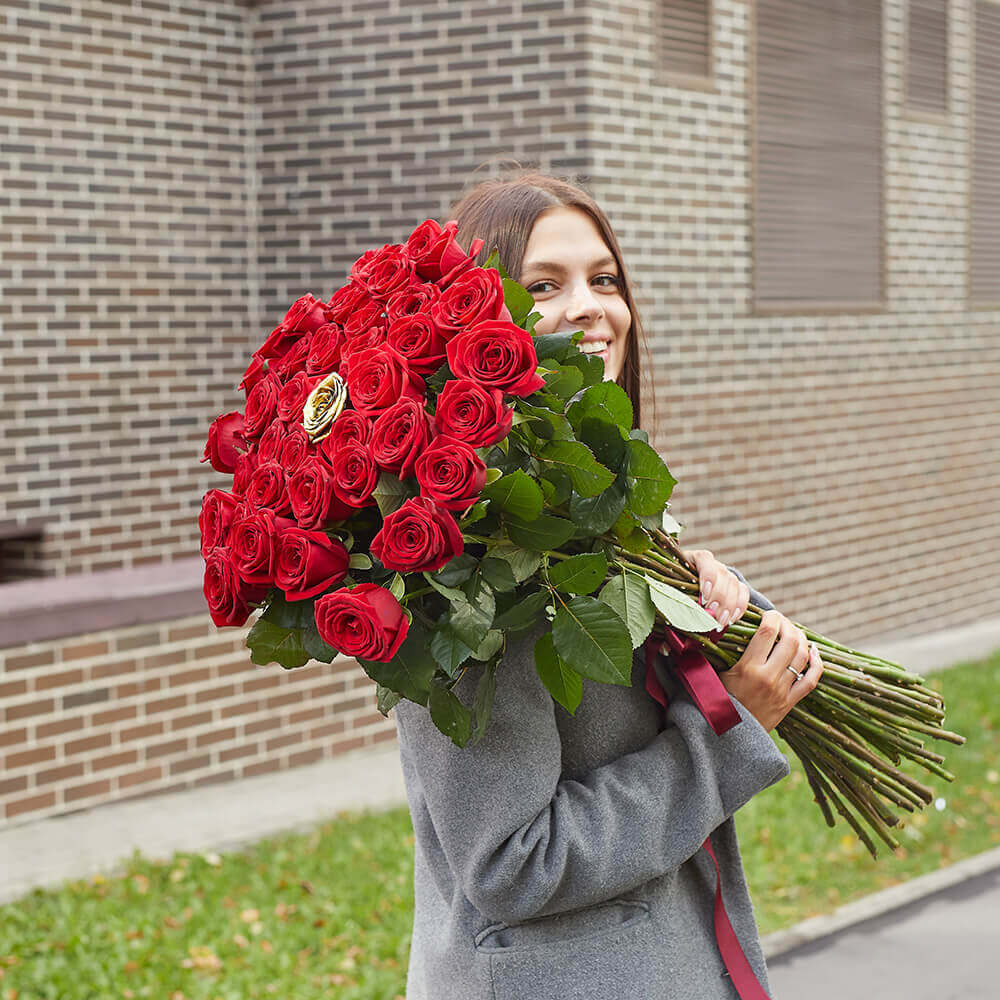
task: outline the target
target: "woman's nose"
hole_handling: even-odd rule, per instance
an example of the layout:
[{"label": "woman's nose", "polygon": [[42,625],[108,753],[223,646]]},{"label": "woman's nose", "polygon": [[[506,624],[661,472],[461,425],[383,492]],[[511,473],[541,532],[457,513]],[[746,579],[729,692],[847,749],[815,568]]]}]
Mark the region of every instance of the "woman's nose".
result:
[{"label": "woman's nose", "polygon": [[573,292],[566,314],[568,319],[572,322],[589,319],[596,319],[600,317],[604,308],[588,286]]}]

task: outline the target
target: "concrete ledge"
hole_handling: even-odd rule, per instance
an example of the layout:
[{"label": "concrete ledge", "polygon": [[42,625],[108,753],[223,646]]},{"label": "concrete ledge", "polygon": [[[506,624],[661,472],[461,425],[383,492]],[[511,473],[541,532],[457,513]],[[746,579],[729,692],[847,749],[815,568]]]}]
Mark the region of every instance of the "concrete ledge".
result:
[{"label": "concrete ledge", "polygon": [[387,744],[348,752],[335,759],[283,772],[114,803],[72,814],[30,822],[0,832],[0,903],[15,900],[37,887],[57,887],[67,880],[113,872],[137,850],[150,859],[167,859],[175,852],[232,851],[279,832],[308,829],[346,810],[384,809],[407,803],[396,741]]},{"label": "concrete ledge", "polygon": [[203,612],[211,625],[208,606],[203,594],[204,562],[200,554],[196,557],[126,569],[25,580],[0,585],[0,649],[103,630],[169,620]]},{"label": "concrete ledge", "polygon": [[809,918],[789,928],[775,932],[762,938],[762,946],[766,957],[769,961],[791,950],[825,937],[851,926],[878,916],[1000,867],[1000,847],[963,860],[947,867],[871,894],[837,908],[833,913]]}]

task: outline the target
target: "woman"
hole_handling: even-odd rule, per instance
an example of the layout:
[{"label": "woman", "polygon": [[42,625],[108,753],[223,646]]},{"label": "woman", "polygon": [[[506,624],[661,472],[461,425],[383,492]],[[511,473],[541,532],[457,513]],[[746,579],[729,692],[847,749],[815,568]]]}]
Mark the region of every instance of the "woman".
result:
[{"label": "woman", "polygon": [[[708,836],[721,872],[726,912],[756,979],[767,989],[766,971],[731,816],[746,800],[790,773],[788,763],[767,733],[816,685],[824,668],[802,633],[736,573],[704,549],[687,553],[697,566],[704,600],[722,626],[741,617],[750,601],[767,611],[743,658],[721,677],[741,721],[719,737],[681,687],[670,680],[659,653],[653,667],[668,696],[666,708],[646,692],[643,647],[635,653],[631,688],[583,680],[583,699],[573,716],[554,701],[535,670],[532,648],[546,625],[508,643],[498,673],[492,717],[483,740],[461,750],[436,728],[425,707],[403,700],[395,708],[400,754],[415,834],[415,914],[407,986],[407,1000],[558,1000],[732,999],[738,995],[720,955],[713,918],[716,864],[702,845]],[[608,378],[617,379],[633,400],[638,425],[641,327],[616,238],[603,212],[581,188],[545,174],[523,171],[512,178],[481,182],[450,211],[463,246],[482,236],[481,264],[496,246],[505,269],[530,291],[541,314],[536,333],[584,330],[584,350],[601,353]],[[455,689],[465,704],[472,704],[479,672],[468,670]]]}]

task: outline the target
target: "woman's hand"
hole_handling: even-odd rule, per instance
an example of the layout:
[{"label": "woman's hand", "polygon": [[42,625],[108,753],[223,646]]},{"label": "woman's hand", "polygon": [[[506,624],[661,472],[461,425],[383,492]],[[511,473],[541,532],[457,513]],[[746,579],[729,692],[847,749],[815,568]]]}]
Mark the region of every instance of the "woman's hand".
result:
[{"label": "woman's hand", "polygon": [[724,686],[760,723],[768,733],[779,723],[795,704],[815,689],[824,671],[824,666],[815,645],[807,642],[805,634],[786,617],[775,610],[762,611],[761,622],[740,659],[730,668],[719,675]]},{"label": "woman's hand", "polygon": [[707,549],[682,550],[683,557],[695,566],[698,572],[701,594],[701,603],[707,606],[706,610],[717,619],[720,629],[740,619],[747,609],[750,595],[749,587],[734,574]]}]

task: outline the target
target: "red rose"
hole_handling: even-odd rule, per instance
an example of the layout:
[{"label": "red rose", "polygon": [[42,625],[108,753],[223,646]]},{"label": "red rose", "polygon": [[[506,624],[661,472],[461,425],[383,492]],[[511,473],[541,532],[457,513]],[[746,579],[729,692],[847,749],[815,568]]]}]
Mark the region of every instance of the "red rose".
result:
[{"label": "red rose", "polygon": [[447,344],[448,365],[456,376],[470,379],[488,388],[498,389],[516,396],[526,396],[545,386],[544,380],[536,373],[538,362],[531,334],[512,323],[501,321],[485,321],[456,335]]},{"label": "red rose", "polygon": [[370,551],[388,569],[403,571],[436,571],[465,549],[462,535],[454,516],[447,510],[426,497],[408,498],[400,508],[384,518],[382,527],[371,542]]},{"label": "red rose", "polygon": [[251,357],[251,361],[244,374],[243,378],[236,388],[244,390],[245,399],[249,394],[250,390],[265,377],[270,369],[271,363],[268,359],[261,357],[259,353],[255,352]]},{"label": "red rose", "polygon": [[364,286],[372,297],[382,301],[412,284],[416,279],[414,267],[402,244],[386,244],[363,263],[359,261],[352,267],[351,278]]},{"label": "red rose", "polygon": [[366,333],[371,326],[385,327],[385,319],[382,305],[376,300],[369,298],[361,304],[345,318],[343,325],[346,341],[349,342]]},{"label": "red rose", "polygon": [[338,448],[349,441],[356,441],[362,444],[366,444],[370,441],[373,420],[354,410],[344,409],[332,422],[329,432],[320,443],[319,447],[321,452],[329,461]]},{"label": "red rose", "polygon": [[278,460],[288,476],[292,475],[301,463],[310,453],[314,453],[315,449],[310,440],[308,435],[301,424],[293,424],[287,432],[283,440]]},{"label": "red rose", "polygon": [[217,417],[210,427],[206,444],[201,462],[210,461],[211,467],[217,471],[229,474],[233,473],[240,453],[237,449],[237,445],[245,445],[244,432],[244,415],[236,411]]},{"label": "red rose", "polygon": [[280,360],[294,345],[302,337],[302,332],[282,322],[269,335],[263,345],[252,355],[272,365],[276,360]]},{"label": "red rose", "polygon": [[293,520],[278,516],[268,508],[253,509],[243,502],[234,514],[228,539],[229,557],[236,572],[247,584],[271,586],[274,581],[275,539],[278,532],[296,524]]},{"label": "red rose", "polygon": [[341,521],[355,511],[341,502],[335,493],[335,480],[330,467],[315,454],[305,458],[292,475],[288,483],[288,492],[292,511],[299,526],[305,529],[321,528],[327,521]]},{"label": "red rose", "polygon": [[327,322],[325,314],[326,307],[324,303],[316,299],[310,292],[295,301],[286,314],[282,323],[288,329],[304,333],[311,332]]},{"label": "red rose", "polygon": [[406,636],[409,626],[409,620],[396,598],[386,589],[372,583],[363,583],[349,589],[342,589],[320,597],[315,603],[314,614],[319,635],[329,645],[340,652],[356,658],[386,662],[393,658]]},{"label": "red rose", "polygon": [[498,271],[492,268],[473,267],[461,275],[444,291],[431,309],[431,317],[446,340],[479,323],[491,320],[511,322],[511,315],[505,304],[502,279]]},{"label": "red rose", "polygon": [[386,320],[389,324],[403,316],[428,313],[441,294],[440,289],[435,284],[426,282],[412,284],[388,298],[385,305]]},{"label": "red rose", "polygon": [[231,564],[229,550],[225,547],[217,547],[207,556],[203,589],[213,622],[218,627],[243,626],[252,612],[250,604],[262,602],[267,592],[267,587],[247,585],[238,575]]},{"label": "red rose", "polygon": [[277,415],[278,396],[282,387],[275,374],[271,371],[266,377],[254,385],[248,396],[244,416],[244,436],[249,439],[259,437]]},{"label": "red rose", "polygon": [[277,413],[280,418],[290,423],[303,421],[303,408],[307,399],[317,385],[323,380],[324,376],[320,375],[310,376],[300,372],[293,376],[282,388],[278,395],[277,406]]},{"label": "red rose", "polygon": [[381,468],[404,478],[412,475],[414,464],[432,436],[431,420],[420,401],[405,397],[384,411],[373,423],[371,441],[371,451],[375,460]]},{"label": "red rose", "polygon": [[278,460],[281,448],[286,437],[288,425],[281,419],[276,417],[263,432],[257,442],[256,456],[259,462],[270,462]]},{"label": "red rose", "polygon": [[463,441],[444,435],[439,435],[420,455],[415,464],[415,474],[420,487],[420,494],[431,499],[451,511],[462,511],[477,500],[485,484],[487,472],[485,464],[472,448]]},{"label": "red rose", "polygon": [[226,544],[230,524],[235,512],[241,501],[241,497],[219,489],[211,489],[204,494],[199,520],[201,535],[201,553],[203,558],[207,558],[212,549]]},{"label": "red rose", "polygon": [[488,389],[468,379],[459,378],[446,381],[436,401],[435,424],[439,432],[462,440],[474,448],[489,445],[507,436],[512,426],[513,416],[512,409],[504,404],[502,392],[495,389]]},{"label": "red rose", "polygon": [[295,374],[306,371],[306,363],[311,351],[312,334],[307,333],[301,336],[299,340],[292,346],[280,360],[275,362],[275,371],[281,383],[287,383]]},{"label": "red rose", "polygon": [[373,503],[372,494],[378,482],[379,468],[368,446],[355,441],[347,441],[331,454],[324,453],[330,466],[335,494],[342,502],[354,508],[359,508]]},{"label": "red rose", "polygon": [[393,321],[387,329],[386,343],[407,359],[410,369],[422,375],[434,372],[444,363],[446,351],[446,341],[431,318],[425,313],[403,316]]},{"label": "red rose", "polygon": [[412,232],[406,244],[407,253],[415,265],[417,273],[425,279],[444,287],[466,269],[473,266],[475,257],[485,242],[481,238],[473,241],[467,255],[456,241],[457,221],[449,220],[443,229],[434,219],[427,219]]},{"label": "red rose", "polygon": [[385,344],[355,353],[351,358],[346,380],[350,400],[354,408],[364,415],[375,416],[405,396],[422,399],[424,391],[423,378],[410,370],[406,359]]},{"label": "red rose", "polygon": [[254,470],[245,493],[245,501],[254,508],[268,508],[277,514],[286,516],[292,513],[285,472],[283,468],[277,461],[260,462]]},{"label": "red rose", "polygon": [[327,305],[327,320],[341,325],[364,304],[371,301],[371,297],[365,288],[357,282],[350,281],[335,292]]},{"label": "red rose", "polygon": [[340,363],[342,349],[345,341],[345,335],[342,325],[335,323],[328,323],[316,330],[312,336],[310,344],[310,353],[306,362],[306,372],[311,375],[320,374],[324,376],[334,371]]},{"label": "red rose", "polygon": [[308,531],[297,528],[288,528],[279,535],[275,575],[276,585],[282,590],[289,601],[303,600],[314,596],[340,583],[347,573],[350,557],[345,547],[339,540],[331,538],[321,531]]},{"label": "red rose", "polygon": [[236,495],[241,497],[245,494],[254,470],[259,463],[259,456],[254,452],[248,452],[239,456],[234,473],[233,486],[232,492]]},{"label": "red rose", "polygon": [[342,348],[339,372],[343,378],[347,378],[351,362],[355,354],[361,351],[380,346],[386,341],[386,327],[382,325],[374,325],[367,328],[362,332],[350,339],[346,339]]}]

